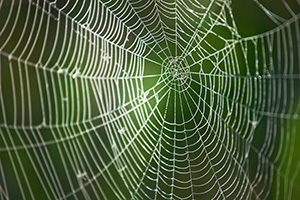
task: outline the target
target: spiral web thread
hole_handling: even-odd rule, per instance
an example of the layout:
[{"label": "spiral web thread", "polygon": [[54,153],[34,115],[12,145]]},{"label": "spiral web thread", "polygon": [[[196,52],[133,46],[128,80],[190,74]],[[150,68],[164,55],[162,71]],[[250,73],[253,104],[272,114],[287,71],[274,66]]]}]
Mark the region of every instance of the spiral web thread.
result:
[{"label": "spiral web thread", "polygon": [[299,30],[300,0],[288,1],[282,0],[274,3],[285,12],[280,12],[262,0],[248,0],[273,28],[251,36],[240,35],[233,7],[235,2],[230,0],[147,0],[34,1],[0,1],[0,61],[1,65],[0,116],[0,199],[209,199],[294,199],[300,196],[299,122],[300,118],[299,88],[300,70],[300,34]]}]

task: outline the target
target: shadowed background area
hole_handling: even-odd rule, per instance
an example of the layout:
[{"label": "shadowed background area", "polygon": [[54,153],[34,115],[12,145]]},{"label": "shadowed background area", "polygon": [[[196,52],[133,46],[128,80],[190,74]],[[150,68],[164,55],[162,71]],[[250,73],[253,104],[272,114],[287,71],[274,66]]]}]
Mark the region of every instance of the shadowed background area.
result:
[{"label": "shadowed background area", "polygon": [[18,1],[0,1],[0,199],[296,199],[300,198],[300,134],[300,104],[299,97],[300,87],[300,33],[299,29],[300,7],[299,0],[195,0],[119,0],[57,1],[22,0]]}]

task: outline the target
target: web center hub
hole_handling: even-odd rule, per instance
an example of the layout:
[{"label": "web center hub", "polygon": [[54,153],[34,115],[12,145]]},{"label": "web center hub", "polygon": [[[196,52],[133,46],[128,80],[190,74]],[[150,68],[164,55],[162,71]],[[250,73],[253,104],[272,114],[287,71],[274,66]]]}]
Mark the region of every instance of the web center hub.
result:
[{"label": "web center hub", "polygon": [[168,58],[163,62],[162,67],[162,72],[161,72],[164,83],[173,90],[180,92],[184,91],[190,87],[191,78],[190,69],[188,64],[184,59],[176,58]]}]

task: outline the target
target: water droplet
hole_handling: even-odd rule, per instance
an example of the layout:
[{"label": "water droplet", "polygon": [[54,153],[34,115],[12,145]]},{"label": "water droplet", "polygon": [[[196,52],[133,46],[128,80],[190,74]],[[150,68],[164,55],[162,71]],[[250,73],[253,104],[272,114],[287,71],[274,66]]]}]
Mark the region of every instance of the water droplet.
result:
[{"label": "water droplet", "polygon": [[124,132],[127,131],[127,128],[123,127],[117,131],[121,134],[122,134],[126,133]]},{"label": "water droplet", "polygon": [[61,69],[58,69],[57,73],[60,74],[64,73],[64,69],[60,68]]},{"label": "water droplet", "polygon": [[43,120],[41,123],[41,127],[46,127],[47,126],[46,121],[46,119],[44,117]]},{"label": "water droplet", "polygon": [[126,171],[125,170],[127,166],[126,165],[124,166],[123,167],[119,169],[119,173],[120,172]]},{"label": "water droplet", "polygon": [[145,92],[144,93],[142,89],[141,91],[141,94],[139,98],[142,103],[148,102],[146,101],[148,100],[147,97],[149,95],[149,91]]},{"label": "water droplet", "polygon": [[251,124],[253,128],[256,128],[257,124],[258,126],[258,121],[250,121]]},{"label": "water droplet", "polygon": [[159,98],[157,93],[154,94],[156,102],[159,102]]},{"label": "water droplet", "polygon": [[74,79],[80,74],[80,70],[78,68],[76,71],[72,76],[73,80]]},{"label": "water droplet", "polygon": [[103,58],[105,61],[109,61],[111,58],[108,54],[104,54]]},{"label": "water droplet", "polygon": [[78,179],[87,179],[87,175],[86,171],[85,171],[81,173],[81,172],[79,169],[77,174],[78,175],[76,175]]}]

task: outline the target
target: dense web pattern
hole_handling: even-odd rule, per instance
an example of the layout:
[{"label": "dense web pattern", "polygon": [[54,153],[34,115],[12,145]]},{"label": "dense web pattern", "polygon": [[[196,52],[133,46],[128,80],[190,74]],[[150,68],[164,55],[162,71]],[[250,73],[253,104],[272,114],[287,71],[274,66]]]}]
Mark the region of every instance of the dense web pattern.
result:
[{"label": "dense web pattern", "polygon": [[31,0],[2,0],[0,7],[0,199],[295,199],[300,198],[300,142],[300,105],[299,101],[300,83],[300,0],[292,0],[154,0],[92,0],[86,1],[64,0],[47,1]]}]

